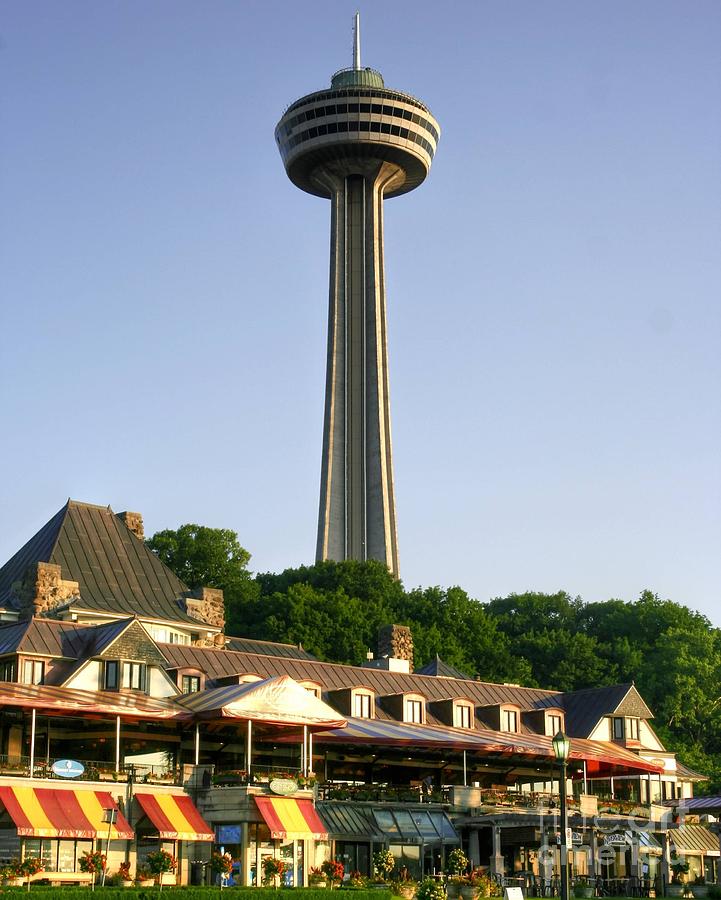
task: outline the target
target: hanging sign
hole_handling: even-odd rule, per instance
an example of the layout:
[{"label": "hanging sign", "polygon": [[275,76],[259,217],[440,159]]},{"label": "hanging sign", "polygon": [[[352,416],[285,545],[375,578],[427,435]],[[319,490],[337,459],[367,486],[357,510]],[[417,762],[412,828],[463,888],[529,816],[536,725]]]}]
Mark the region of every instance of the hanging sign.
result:
[{"label": "hanging sign", "polygon": [[61,759],[54,762],[51,767],[52,772],[57,776],[65,778],[75,778],[80,776],[84,773],[85,769],[84,765],[78,761],[69,759]]},{"label": "hanging sign", "polygon": [[270,781],[269,786],[270,791],[279,795],[289,795],[298,791],[298,785],[296,781],[290,778],[275,778]]},{"label": "hanging sign", "polygon": [[604,842],[606,845],[619,846],[623,845],[624,847],[627,843],[627,836],[623,833],[613,833],[605,835]]}]

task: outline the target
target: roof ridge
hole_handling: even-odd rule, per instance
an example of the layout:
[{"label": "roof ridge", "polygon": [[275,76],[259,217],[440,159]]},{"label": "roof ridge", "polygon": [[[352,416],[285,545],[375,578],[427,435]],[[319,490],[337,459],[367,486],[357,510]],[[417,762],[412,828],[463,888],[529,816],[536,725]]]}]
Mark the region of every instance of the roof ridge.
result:
[{"label": "roof ridge", "polygon": [[[298,649],[299,644],[268,640],[238,635],[230,635],[226,634],[226,640],[243,640],[252,641],[255,643],[268,644],[276,646],[288,647]],[[237,652],[244,652],[242,651],[234,651]]]},{"label": "roof ridge", "polygon": [[59,512],[63,512],[63,514],[57,529],[49,555],[49,559],[52,559],[58,544],[59,538],[71,505],[74,501],[69,497],[65,505]]},{"label": "roof ridge", "polygon": [[114,514],[110,505],[108,504],[103,505],[90,503],[83,501],[75,500],[69,497],[66,505],[67,507],[80,508],[87,508],[96,509],[109,512],[109,513]]}]

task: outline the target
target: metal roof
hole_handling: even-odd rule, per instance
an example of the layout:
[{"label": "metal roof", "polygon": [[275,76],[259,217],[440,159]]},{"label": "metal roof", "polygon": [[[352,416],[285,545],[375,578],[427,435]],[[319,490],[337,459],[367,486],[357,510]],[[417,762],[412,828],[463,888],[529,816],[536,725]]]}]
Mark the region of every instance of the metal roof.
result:
[{"label": "metal roof", "polygon": [[180,600],[188,591],[188,587],[146,547],[145,543],[134,535],[110,508],[70,501],[0,569],[0,602],[16,608],[19,604],[11,586],[22,579],[29,566],[40,561],[60,565],[62,579],[79,582],[79,597],[71,602],[73,606],[113,614],[139,615],[173,621],[194,622],[184,611]]},{"label": "metal roof", "polygon": [[684,824],[677,830],[668,831],[676,855],[719,855],[719,837],[704,826],[699,824]]}]

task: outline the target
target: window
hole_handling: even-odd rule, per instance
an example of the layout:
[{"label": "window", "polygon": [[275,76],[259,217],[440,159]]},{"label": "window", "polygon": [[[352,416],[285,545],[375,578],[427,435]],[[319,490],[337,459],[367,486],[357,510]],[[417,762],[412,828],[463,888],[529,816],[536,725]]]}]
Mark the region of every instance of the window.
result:
[{"label": "window", "polygon": [[626,734],[628,740],[639,741],[639,719],[635,718],[626,718]]},{"label": "window", "polygon": [[13,682],[15,679],[15,667],[14,660],[5,660],[0,663],[0,681],[7,682]]},{"label": "window", "polygon": [[30,660],[25,660],[23,667],[23,683],[28,684],[39,685],[44,683],[45,665],[44,661]]},{"label": "window", "polygon": [[422,724],[423,720],[423,701],[419,699],[406,699],[404,706],[405,715],[404,716],[404,721],[410,723]]},{"label": "window", "polygon": [[517,724],[518,720],[517,711],[506,709],[501,709],[501,727],[503,731],[510,732],[517,732],[518,729]]},{"label": "window", "polygon": [[147,667],[145,663],[131,662],[126,662],[123,667],[123,687],[145,692],[147,683]]},{"label": "window", "polygon": [[547,717],[548,735],[553,736],[563,731],[563,717],[559,714],[548,714]]},{"label": "window", "polygon": [[612,732],[613,740],[623,740],[625,736],[624,723],[623,718],[617,717],[613,717]]},{"label": "window", "polygon": [[468,729],[472,728],[471,721],[472,708],[467,704],[456,704],[454,707],[454,727]]},{"label": "window", "polygon": [[116,660],[107,660],[104,665],[104,690],[117,690],[119,686],[119,662]]},{"label": "window", "polygon": [[200,676],[196,675],[182,675],[182,694],[189,694],[201,691],[200,690]]},{"label": "window", "polygon": [[370,694],[366,693],[355,693],[353,696],[353,714],[355,717],[368,718],[372,718],[372,698]]},{"label": "window", "polygon": [[321,687],[316,684],[311,683],[307,682],[301,682],[302,687],[311,694],[318,699],[321,699],[321,695],[322,691]]}]

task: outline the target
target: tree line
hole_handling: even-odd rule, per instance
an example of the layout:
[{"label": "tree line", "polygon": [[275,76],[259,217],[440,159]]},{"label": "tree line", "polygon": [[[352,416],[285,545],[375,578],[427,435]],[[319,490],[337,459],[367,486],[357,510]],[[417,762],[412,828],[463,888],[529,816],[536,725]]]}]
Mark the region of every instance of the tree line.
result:
[{"label": "tree line", "polygon": [[252,574],[248,568],[250,557],[233,531],[189,524],[154,534],[146,544],[192,588],[205,585],[224,589],[228,634],[298,644],[322,660],[359,665],[370,647],[374,651],[379,627],[391,623],[409,625],[413,635],[416,669],[437,656],[469,676],[492,682],[510,682],[564,691],[633,681],[656,716],[653,725],[666,747],[676,751],[686,764],[711,778],[698,792],[721,789],[721,632],[699,613],[647,590],[632,602],[616,599],[588,603],[563,591],[551,594],[530,591],[480,603],[459,586],[406,589],[380,562],[324,562],[273,573]]}]

